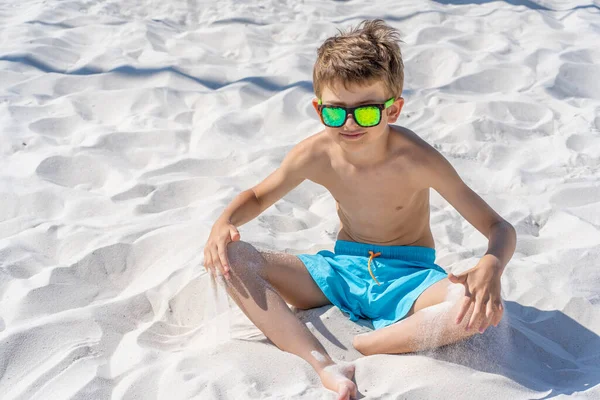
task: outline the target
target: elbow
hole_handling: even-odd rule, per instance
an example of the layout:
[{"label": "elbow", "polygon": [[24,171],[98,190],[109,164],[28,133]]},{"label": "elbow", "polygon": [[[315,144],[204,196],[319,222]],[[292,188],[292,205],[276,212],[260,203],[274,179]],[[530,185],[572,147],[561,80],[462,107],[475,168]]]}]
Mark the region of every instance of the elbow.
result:
[{"label": "elbow", "polygon": [[512,244],[513,250],[516,246],[516,242],[517,236],[516,230],[513,225],[503,219],[496,222],[491,226],[490,232],[498,231],[505,237],[508,242]]},{"label": "elbow", "polygon": [[255,188],[246,189],[248,190],[246,191],[250,193],[249,194],[254,196],[255,200],[258,202],[260,202],[258,195],[257,195],[255,190],[253,189]]},{"label": "elbow", "polygon": [[509,221],[504,220],[503,222],[510,237],[515,241],[516,241],[516,230],[513,225],[508,222]]},{"label": "elbow", "polygon": [[259,212],[259,214],[263,212],[267,207],[265,207],[263,203],[261,198],[259,197],[253,187],[252,188],[247,190],[251,193],[249,195],[254,198],[255,204],[257,205]]},{"label": "elbow", "polygon": [[513,253],[516,248],[517,234],[516,230],[513,225],[506,221],[505,222],[507,229],[509,238],[512,245]]}]

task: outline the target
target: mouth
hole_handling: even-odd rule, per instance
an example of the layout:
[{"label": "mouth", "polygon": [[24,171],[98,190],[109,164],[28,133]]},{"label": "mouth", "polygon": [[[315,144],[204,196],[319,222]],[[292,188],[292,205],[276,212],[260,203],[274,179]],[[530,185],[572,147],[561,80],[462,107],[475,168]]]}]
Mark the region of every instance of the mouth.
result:
[{"label": "mouth", "polygon": [[364,135],[366,133],[364,132],[351,132],[341,133],[340,131],[340,134],[346,138],[355,139],[360,137]]}]

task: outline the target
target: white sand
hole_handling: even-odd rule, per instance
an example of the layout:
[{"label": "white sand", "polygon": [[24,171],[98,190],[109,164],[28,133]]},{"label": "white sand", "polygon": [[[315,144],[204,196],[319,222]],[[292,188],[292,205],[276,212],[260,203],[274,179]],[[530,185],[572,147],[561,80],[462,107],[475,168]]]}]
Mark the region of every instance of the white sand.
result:
[{"label": "white sand", "polygon": [[[326,307],[298,313],[335,359],[356,362],[356,382],[363,398],[464,399],[600,398],[600,2],[570,0],[488,1],[224,1],[16,1],[0,1],[0,399],[162,399],[333,398],[306,362],[272,345],[205,275],[200,254],[213,222],[234,195],[258,182],[274,169],[294,144],[321,128],[310,104],[312,67],[318,45],[327,37],[366,18],[382,17],[402,31],[406,74],[405,107],[399,123],[412,129],[447,156],[468,184],[516,227],[519,237],[517,251],[502,279],[507,314],[501,326],[462,344],[417,355],[362,357],[351,345],[353,335],[370,329],[368,323],[353,324],[338,309]],[[298,253],[332,247],[338,223],[332,197],[321,187],[307,181],[241,230],[241,238],[265,249]],[[440,265],[456,273],[473,266],[486,249],[486,240],[434,192],[431,218]]]}]

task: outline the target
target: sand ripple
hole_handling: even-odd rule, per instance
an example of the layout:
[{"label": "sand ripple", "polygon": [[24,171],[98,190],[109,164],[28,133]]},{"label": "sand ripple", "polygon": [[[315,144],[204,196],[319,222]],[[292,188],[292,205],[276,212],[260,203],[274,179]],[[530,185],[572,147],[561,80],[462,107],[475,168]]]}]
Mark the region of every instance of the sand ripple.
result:
[{"label": "sand ripple", "polygon": [[[311,70],[319,43],[342,27],[370,17],[383,17],[402,32],[406,69],[405,108],[399,121],[440,150],[453,164],[466,182],[516,227],[519,237],[517,252],[502,279],[507,315],[500,327],[463,344],[411,357],[370,357],[357,360],[357,383],[364,398],[537,398],[572,395],[600,399],[600,268],[600,115],[599,2],[571,0],[490,1],[458,0],[378,2],[217,1],[50,1],[1,3],[0,17],[0,399],[321,398],[325,393],[311,369],[301,360],[276,349],[208,278],[201,264],[203,246],[215,218],[239,191],[249,188],[275,169],[292,146],[321,127],[312,107]],[[320,185],[306,182],[240,230],[243,238],[263,249],[310,253],[331,246],[338,223],[333,200]],[[485,239],[433,191],[431,217],[440,265],[455,272],[470,268],[487,249]],[[368,328],[350,322],[335,308],[325,307],[297,313],[337,359],[354,360],[360,355],[351,348],[352,336]]]}]

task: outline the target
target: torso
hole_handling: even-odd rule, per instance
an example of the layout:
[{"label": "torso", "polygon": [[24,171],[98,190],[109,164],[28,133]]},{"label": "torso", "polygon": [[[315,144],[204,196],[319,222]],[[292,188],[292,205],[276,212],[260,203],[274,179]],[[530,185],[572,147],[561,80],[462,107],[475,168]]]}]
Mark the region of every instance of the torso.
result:
[{"label": "torso", "polygon": [[336,201],[337,212],[340,220],[340,228],[336,239],[374,244],[386,245],[435,247],[429,223],[429,187],[423,184],[415,173],[414,161],[423,150],[423,143],[407,130],[403,128],[390,126],[389,140],[390,150],[390,158],[380,165],[362,170],[345,161],[332,145],[332,141],[323,133],[315,135],[315,142],[320,142],[315,148],[325,149],[320,154],[316,171],[309,179],[327,188]]}]

